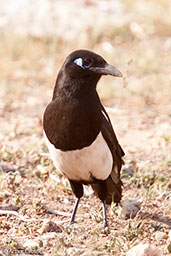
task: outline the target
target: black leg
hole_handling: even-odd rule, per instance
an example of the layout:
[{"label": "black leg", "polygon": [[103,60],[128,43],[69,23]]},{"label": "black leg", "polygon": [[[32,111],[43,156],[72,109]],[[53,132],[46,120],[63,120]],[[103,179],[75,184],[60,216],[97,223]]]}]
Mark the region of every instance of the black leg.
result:
[{"label": "black leg", "polygon": [[107,217],[106,212],[106,204],[107,190],[106,181],[98,181],[97,183],[93,184],[92,183],[92,187],[95,192],[98,196],[99,198],[102,202],[103,215],[104,219],[104,226],[105,228],[108,227]]},{"label": "black leg", "polygon": [[108,227],[108,224],[106,212],[106,207],[105,200],[103,200],[102,203],[103,210],[104,224],[104,228]]},{"label": "black leg", "polygon": [[75,202],[74,208],[72,213],[70,221],[70,225],[74,223],[75,218],[78,206],[80,199],[83,195],[83,188],[82,184],[71,180],[69,180],[70,182],[71,187],[73,192],[77,198]]},{"label": "black leg", "polygon": [[70,225],[74,223],[75,217],[77,210],[80,199],[81,198],[77,198],[75,202],[74,208],[71,216],[70,223],[69,222]]}]

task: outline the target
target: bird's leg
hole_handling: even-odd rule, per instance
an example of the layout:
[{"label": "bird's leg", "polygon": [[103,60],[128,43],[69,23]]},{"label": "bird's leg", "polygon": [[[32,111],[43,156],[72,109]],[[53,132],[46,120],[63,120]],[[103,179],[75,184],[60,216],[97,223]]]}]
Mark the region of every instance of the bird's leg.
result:
[{"label": "bird's leg", "polygon": [[91,185],[93,189],[97,194],[102,203],[103,214],[104,224],[104,228],[108,227],[108,224],[106,212],[106,201],[105,201],[107,194],[107,190],[106,181],[100,181],[100,180],[96,183]]},{"label": "bird's leg", "polygon": [[104,228],[108,227],[108,224],[106,212],[106,205],[105,200],[102,200],[103,216],[104,218]]},{"label": "bird's leg", "polygon": [[69,180],[71,187],[73,192],[77,198],[75,202],[74,208],[71,216],[70,225],[74,223],[74,221],[77,210],[80,199],[83,195],[83,188],[82,184],[71,180]]},{"label": "bird's leg", "polygon": [[75,217],[77,210],[80,199],[81,198],[77,198],[75,202],[74,208],[72,213],[69,225],[73,224],[75,219]]}]

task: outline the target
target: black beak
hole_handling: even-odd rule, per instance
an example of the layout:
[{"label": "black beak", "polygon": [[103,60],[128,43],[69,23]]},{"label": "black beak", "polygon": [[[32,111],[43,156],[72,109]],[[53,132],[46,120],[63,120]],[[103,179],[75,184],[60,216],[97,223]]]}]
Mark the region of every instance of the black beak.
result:
[{"label": "black beak", "polygon": [[119,77],[123,77],[122,73],[115,67],[109,64],[106,64],[105,67],[91,67],[88,69],[96,73],[103,75],[109,75]]}]

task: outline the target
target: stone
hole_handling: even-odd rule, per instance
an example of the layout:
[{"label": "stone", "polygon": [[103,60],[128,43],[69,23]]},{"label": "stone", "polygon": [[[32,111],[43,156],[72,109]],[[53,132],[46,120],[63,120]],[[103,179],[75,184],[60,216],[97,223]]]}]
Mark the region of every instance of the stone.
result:
[{"label": "stone", "polygon": [[34,240],[26,240],[23,246],[24,248],[29,249],[33,249],[37,250],[39,247],[39,242]]},{"label": "stone", "polygon": [[169,238],[171,242],[171,229],[169,232]]},{"label": "stone", "polygon": [[73,256],[78,256],[82,254],[80,250],[76,248],[72,247],[71,247],[67,249],[67,254]]},{"label": "stone", "polygon": [[44,234],[42,233],[51,232],[62,232],[61,228],[54,222],[50,220],[45,220],[42,226],[39,231],[39,233]]},{"label": "stone", "polygon": [[134,172],[134,168],[133,165],[127,165],[125,164],[122,170],[122,174],[124,174],[128,176],[133,176]]},{"label": "stone", "polygon": [[129,250],[126,254],[126,256],[160,256],[160,252],[156,247],[149,244],[138,244],[138,245]]},{"label": "stone", "polygon": [[155,239],[157,240],[161,240],[166,238],[166,234],[163,232],[159,231],[155,233]]},{"label": "stone", "polygon": [[169,253],[171,253],[171,229],[169,232],[168,239],[168,243],[167,248]]},{"label": "stone", "polygon": [[135,200],[130,200],[126,199],[121,202],[122,209],[120,214],[121,218],[125,219],[134,218],[139,211],[140,211],[141,207],[141,203]]},{"label": "stone", "polygon": [[7,205],[2,205],[1,208],[1,210],[12,211],[18,211],[20,207],[16,206],[18,205],[9,204],[5,204]]}]

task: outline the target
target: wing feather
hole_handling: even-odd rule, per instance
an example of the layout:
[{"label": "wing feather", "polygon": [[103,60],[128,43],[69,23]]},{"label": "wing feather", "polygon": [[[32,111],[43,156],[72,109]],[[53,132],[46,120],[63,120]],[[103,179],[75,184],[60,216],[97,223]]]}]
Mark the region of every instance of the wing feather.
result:
[{"label": "wing feather", "polygon": [[115,203],[119,203],[121,199],[122,189],[122,183],[120,177],[120,172],[121,168],[124,163],[123,159],[122,158],[125,154],[117,139],[109,117],[106,111],[102,105],[101,104],[103,118],[102,116],[102,126],[101,130],[103,137],[105,140],[111,152],[113,159],[113,166],[111,172],[111,173],[106,181],[107,189],[107,194],[106,203],[110,204],[113,199]]}]

